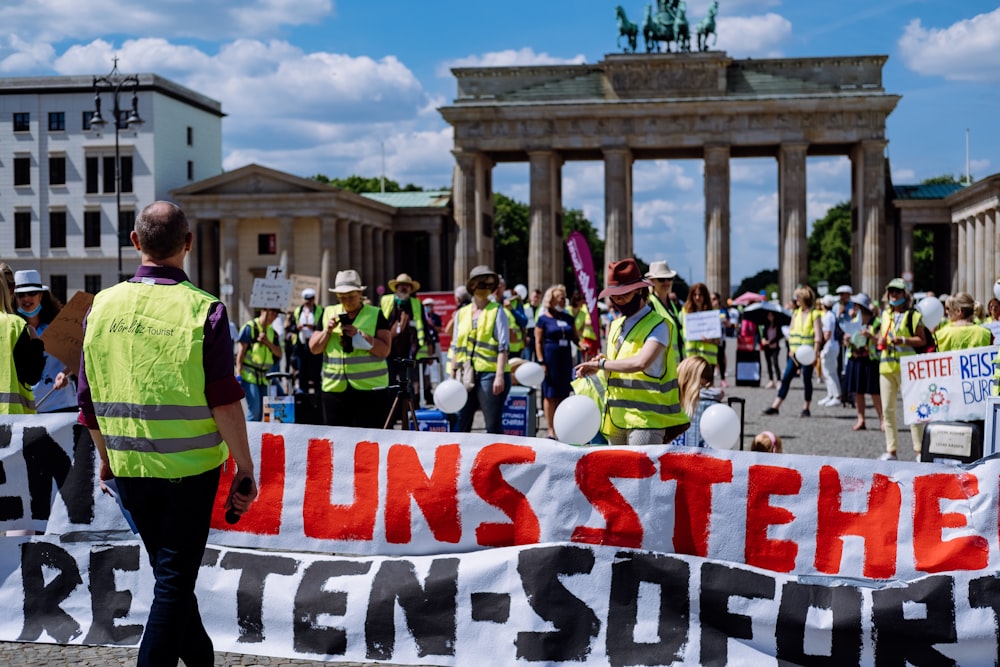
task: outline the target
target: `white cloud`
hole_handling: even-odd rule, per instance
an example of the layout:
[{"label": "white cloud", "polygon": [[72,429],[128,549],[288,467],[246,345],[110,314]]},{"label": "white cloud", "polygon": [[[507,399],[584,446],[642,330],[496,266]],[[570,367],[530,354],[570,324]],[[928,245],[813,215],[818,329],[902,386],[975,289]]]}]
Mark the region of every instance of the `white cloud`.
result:
[{"label": "white cloud", "polygon": [[[672,190],[691,191],[695,186],[695,179],[688,171],[690,165],[664,160],[643,160],[634,162],[633,171],[633,190],[635,194],[654,193],[661,195],[666,195]],[[701,160],[697,162],[700,170]]]},{"label": "white cloud", "polygon": [[724,51],[735,57],[778,57],[782,56],[781,45],[791,37],[792,25],[786,18],[774,13],[744,17],[728,17],[721,14],[717,21],[718,44],[712,48]]},{"label": "white cloud", "polygon": [[916,172],[911,168],[900,168],[892,167],[892,180],[894,184],[908,184],[916,182]]},{"label": "white cloud", "polygon": [[537,53],[530,47],[526,47],[519,50],[512,49],[469,56],[443,62],[437,67],[436,72],[439,77],[452,77],[451,68],[502,67],[537,65],[581,64],[586,63],[586,58],[581,54],[568,58],[563,58],[552,56],[545,52]]},{"label": "white cloud", "polygon": [[1000,8],[993,11],[959,21],[944,29],[922,27],[921,19],[914,19],[906,27],[898,45],[903,61],[907,67],[920,74],[932,76],[939,76],[952,80],[981,81],[1000,81]]},{"label": "white cloud", "polygon": [[977,173],[981,177],[990,174],[991,161],[988,159],[972,159],[970,162],[970,170],[973,178],[976,178]]}]

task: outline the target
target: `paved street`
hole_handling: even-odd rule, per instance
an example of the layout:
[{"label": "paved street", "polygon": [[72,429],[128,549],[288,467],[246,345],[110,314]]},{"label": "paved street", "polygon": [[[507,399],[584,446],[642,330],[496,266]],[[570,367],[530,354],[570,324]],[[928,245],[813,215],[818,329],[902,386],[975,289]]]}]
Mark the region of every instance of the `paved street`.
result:
[{"label": "paved street", "polygon": [[[754,435],[763,430],[770,430],[782,438],[785,452],[795,454],[876,458],[884,451],[884,434],[877,428],[878,420],[869,402],[866,414],[869,430],[855,432],[850,429],[857,416],[853,408],[823,408],[815,403],[826,394],[821,382],[815,384],[811,418],[798,417],[802,407],[803,391],[801,379],[795,380],[779,416],[764,416],[760,413],[771,404],[776,392],[762,387],[735,387],[735,341],[730,339],[727,343],[730,374],[725,396],[745,399],[745,445],[748,449]],[[136,649],[68,646],[6,642],[0,642],[0,665],[12,667],[35,667],[53,665],[100,667],[135,664]],[[351,662],[323,662],[274,658],[225,653],[217,653],[216,666],[236,666],[287,667],[302,665],[330,664],[352,666],[366,664]],[[899,460],[914,460],[908,427],[900,430]],[[475,427],[482,431],[483,425],[480,416]],[[540,424],[539,431],[544,434],[544,424]]]}]

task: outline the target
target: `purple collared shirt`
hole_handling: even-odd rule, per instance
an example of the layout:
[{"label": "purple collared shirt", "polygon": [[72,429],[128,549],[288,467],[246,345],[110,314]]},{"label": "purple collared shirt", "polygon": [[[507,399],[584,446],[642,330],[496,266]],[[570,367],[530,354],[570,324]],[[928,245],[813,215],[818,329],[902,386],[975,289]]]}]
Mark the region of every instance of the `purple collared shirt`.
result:
[{"label": "purple collared shirt", "polygon": [[[234,373],[233,345],[227,312],[221,301],[212,304],[205,325],[203,352],[203,366],[205,374],[205,392],[207,404],[211,408],[236,402],[244,398],[244,393]],[[78,400],[81,411],[79,421],[90,429],[97,429],[98,425],[86,372],[86,357],[82,354],[78,379]],[[151,278],[159,285],[176,285],[189,279],[183,270],[169,267],[139,266],[134,277],[129,282],[135,282]],[[84,319],[84,332],[87,327]]]}]

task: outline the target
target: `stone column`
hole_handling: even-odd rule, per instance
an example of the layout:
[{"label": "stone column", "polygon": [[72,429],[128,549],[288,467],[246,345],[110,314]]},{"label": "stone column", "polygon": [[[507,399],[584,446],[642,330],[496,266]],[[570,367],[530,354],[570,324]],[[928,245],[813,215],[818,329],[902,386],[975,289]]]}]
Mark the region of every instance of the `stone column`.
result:
[{"label": "stone column", "polygon": [[797,286],[807,282],[808,269],[806,203],[806,152],[809,145],[802,143],[780,145],[778,154],[779,224],[779,276],[780,298],[783,304],[791,299]]},{"label": "stone column", "polygon": [[384,266],[387,273],[391,274],[392,279],[398,272],[395,256],[395,239],[394,232],[390,229],[383,231],[383,248]]},{"label": "stone column", "polygon": [[[605,261],[609,263],[634,256],[631,241],[632,211],[632,172],[633,158],[630,148],[607,148],[603,150],[605,171]],[[608,276],[605,270],[605,285]]]},{"label": "stone column", "polygon": [[964,240],[960,235],[960,223],[953,221],[950,225],[950,270],[951,274],[950,287],[950,293],[955,294],[959,289],[961,258],[964,254]]},{"label": "stone column", "polygon": [[446,286],[443,284],[442,269],[441,235],[438,230],[433,230],[429,232],[429,263],[430,267],[429,286],[430,291],[438,291],[451,290],[453,286]]},{"label": "stone column", "polygon": [[479,226],[476,220],[476,154],[453,150],[456,162],[453,172],[453,197],[454,217],[457,228],[455,247],[454,272],[457,281],[464,281],[473,267],[477,265],[477,230]]},{"label": "stone column", "polygon": [[[558,281],[562,273],[561,234],[557,233],[556,226],[561,224],[561,203],[559,199],[561,164],[560,157],[552,151],[529,151],[530,191],[529,252],[528,261],[528,284],[533,288],[545,289]],[[554,259],[557,253],[559,257],[558,274]]]},{"label": "stone column", "polygon": [[952,294],[965,289],[966,273],[966,268],[968,261],[966,220],[961,220],[954,224],[957,231],[957,261],[955,265]]},{"label": "stone column", "polygon": [[396,274],[388,275],[391,270],[386,264],[384,250],[384,230],[377,228],[372,228],[372,255],[373,262],[372,271],[374,276],[372,280],[373,289],[380,285],[388,289],[386,285],[389,279],[394,278]]},{"label": "stone column", "polygon": [[495,270],[499,270],[494,265],[494,213],[492,193],[492,161],[486,154],[480,153],[476,156],[475,167],[475,179],[476,189],[475,193],[476,211],[476,244],[477,260],[474,264],[485,264]]},{"label": "stone column", "polygon": [[855,173],[854,190],[852,194],[853,204],[858,213],[858,222],[861,241],[861,289],[868,294],[881,294],[887,280],[888,268],[886,264],[885,160],[884,153],[886,141],[882,139],[860,141],[851,153],[852,167]]},{"label": "stone column", "polygon": [[361,275],[362,283],[368,287],[368,296],[374,300],[376,280],[374,273],[373,230],[370,225],[363,224],[361,227],[361,265],[358,269]]},{"label": "stone column", "polygon": [[337,270],[355,269],[363,278],[364,274],[363,272],[362,231],[362,225],[356,221],[348,221],[349,228],[351,255],[349,261],[342,266]]},{"label": "stone column", "polygon": [[730,294],[731,287],[730,264],[730,173],[729,165],[730,151],[729,145],[706,145],[704,149],[705,244],[706,270],[706,283],[711,291],[718,291],[724,299]]},{"label": "stone column", "polygon": [[246,318],[239,308],[240,301],[239,250],[238,236],[239,226],[238,219],[234,217],[225,217],[220,222],[220,267],[219,278],[220,286],[228,284],[232,286],[232,293],[220,297],[228,312],[229,318],[239,327]]},{"label": "stone column", "polygon": [[1000,247],[997,246],[1000,241],[1000,234],[997,229],[997,208],[986,210],[985,217],[986,217],[987,279],[987,293],[981,296],[987,299],[992,298],[993,294],[993,286],[1000,275]]},{"label": "stone column", "polygon": [[[975,300],[981,301],[987,293],[992,291],[991,280],[987,281],[987,248],[986,219],[984,213],[979,213],[974,218],[976,231],[975,236],[976,242],[975,281],[975,289],[972,293]],[[988,303],[988,299],[983,303]],[[992,255],[992,251],[988,254]]]},{"label": "stone column", "polygon": [[358,268],[352,266],[359,251],[360,235],[355,241],[355,231],[360,232],[358,225],[345,218],[337,219],[336,230],[336,266],[331,274],[329,287],[333,288],[336,272],[350,268]]},{"label": "stone column", "polygon": [[294,262],[293,220],[292,216],[281,216],[279,219],[279,228],[277,241],[277,245],[279,253],[279,263],[285,270],[285,278],[288,278],[295,271]]},{"label": "stone column", "polygon": [[328,304],[330,295],[328,289],[333,286],[336,269],[336,254],[340,244],[338,231],[338,220],[331,215],[323,215],[320,221],[320,246],[321,250],[320,261],[320,287],[317,302],[322,305]]},{"label": "stone column", "polygon": [[962,284],[962,290],[971,293],[975,291],[975,264],[976,252],[975,221],[975,217],[969,217],[964,222],[966,241],[966,261],[964,264],[964,278]]},{"label": "stone column", "polygon": [[901,242],[902,272],[904,274],[908,272],[913,276],[914,263],[913,265],[914,229],[913,225],[905,224],[900,224]]}]

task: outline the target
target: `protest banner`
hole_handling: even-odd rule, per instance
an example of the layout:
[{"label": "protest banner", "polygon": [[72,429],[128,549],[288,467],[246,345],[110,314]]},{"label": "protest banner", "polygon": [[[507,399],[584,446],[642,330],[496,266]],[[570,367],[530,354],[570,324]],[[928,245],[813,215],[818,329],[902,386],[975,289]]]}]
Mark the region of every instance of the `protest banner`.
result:
[{"label": "protest banner", "polygon": [[930,422],[985,420],[987,413],[987,402],[993,391],[993,361],[998,349],[992,346],[946,352],[906,356],[901,359],[901,391],[903,406],[904,423],[908,425]]},{"label": "protest banner", "polygon": [[[262,493],[236,526],[224,523],[220,492],[199,586],[213,600],[207,621],[218,650],[296,657],[338,657],[405,664],[533,663],[600,664],[767,664],[900,664],[951,659],[960,664],[994,664],[998,633],[1000,541],[1000,458],[965,467],[656,446],[637,448],[573,447],[542,439],[490,435],[366,430],[255,422],[248,425]],[[48,537],[5,540],[0,557],[6,568],[0,598],[12,617],[0,620],[0,639],[132,645],[137,642],[151,587],[145,561],[114,500],[96,491],[96,466],[88,432],[66,415],[0,417],[0,527],[47,529]]]}]

